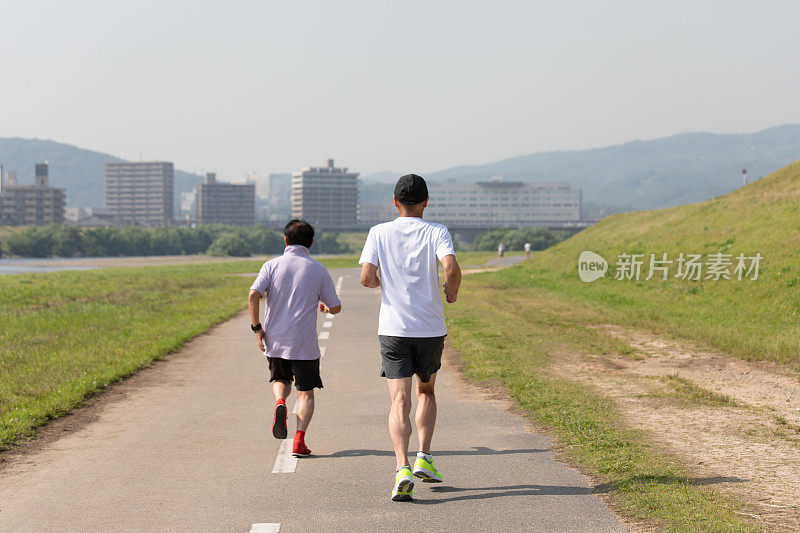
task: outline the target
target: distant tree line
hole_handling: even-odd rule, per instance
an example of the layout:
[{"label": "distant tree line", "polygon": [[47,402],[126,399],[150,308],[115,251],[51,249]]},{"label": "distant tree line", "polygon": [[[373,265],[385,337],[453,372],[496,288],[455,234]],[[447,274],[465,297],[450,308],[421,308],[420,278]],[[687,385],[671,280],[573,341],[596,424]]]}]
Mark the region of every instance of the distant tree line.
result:
[{"label": "distant tree line", "polygon": [[525,243],[531,243],[531,250],[543,250],[571,236],[571,233],[567,231],[555,231],[539,227],[530,227],[532,228],[509,229],[500,229],[494,230],[478,235],[474,242],[475,250],[482,251],[486,251],[497,250],[498,245],[501,241],[509,251],[516,250],[523,250]]},{"label": "distant tree line", "polygon": [[[82,228],[61,224],[44,226],[30,226],[7,237],[2,252],[23,257],[86,257],[209,254],[223,256],[245,256],[281,253],[285,246],[283,234],[277,231],[256,226],[244,227],[217,225],[204,225],[192,228],[184,227],[150,228],[138,227]],[[350,252],[349,247],[339,242],[334,234],[317,233],[311,252],[332,254]]]}]

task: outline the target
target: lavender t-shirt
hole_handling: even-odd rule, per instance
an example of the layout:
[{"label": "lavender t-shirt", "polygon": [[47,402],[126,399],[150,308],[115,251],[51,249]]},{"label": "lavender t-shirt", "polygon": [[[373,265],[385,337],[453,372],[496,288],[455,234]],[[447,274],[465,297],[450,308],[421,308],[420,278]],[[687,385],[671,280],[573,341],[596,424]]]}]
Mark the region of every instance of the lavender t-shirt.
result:
[{"label": "lavender t-shirt", "polygon": [[266,304],[264,323],[266,355],[278,358],[300,360],[312,360],[320,358],[316,329],[318,303],[321,301],[331,308],[340,305],[332,279],[323,265],[310,257],[308,249],[301,245],[288,245],[283,255],[265,262],[251,288],[258,291],[265,296]]}]

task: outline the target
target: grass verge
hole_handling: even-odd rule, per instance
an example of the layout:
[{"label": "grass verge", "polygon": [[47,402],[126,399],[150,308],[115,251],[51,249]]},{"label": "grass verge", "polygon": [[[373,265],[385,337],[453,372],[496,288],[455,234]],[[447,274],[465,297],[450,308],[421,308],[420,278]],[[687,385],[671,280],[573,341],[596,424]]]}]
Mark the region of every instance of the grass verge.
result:
[{"label": "grass verge", "polygon": [[[448,327],[452,344],[462,355],[467,376],[476,381],[501,384],[531,419],[553,432],[567,457],[599,480],[598,492],[605,493],[623,515],[661,529],[680,531],[755,531],[759,528],[743,518],[739,504],[712,490],[715,479],[694,477],[676,461],[649,443],[644,434],[625,424],[611,399],[582,384],[556,377],[547,369],[557,363],[556,354],[578,351],[602,354],[625,353],[630,347],[588,325],[600,321],[602,313],[590,307],[578,306],[557,298],[546,291],[513,283],[504,271],[466,277],[457,305],[448,308]],[[683,395],[697,394],[677,382],[677,390]]]}]

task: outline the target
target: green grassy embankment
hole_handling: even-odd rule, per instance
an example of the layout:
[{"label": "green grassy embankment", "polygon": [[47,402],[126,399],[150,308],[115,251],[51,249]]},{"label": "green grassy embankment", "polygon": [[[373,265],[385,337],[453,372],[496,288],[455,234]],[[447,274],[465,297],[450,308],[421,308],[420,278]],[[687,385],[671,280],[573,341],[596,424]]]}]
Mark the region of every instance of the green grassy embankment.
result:
[{"label": "green grassy embankment", "polygon": [[[600,488],[623,514],[663,530],[734,531],[759,529],[758,525],[742,517],[745,505],[713,491],[714,481],[695,477],[678,459],[666,455],[629,420],[624,420],[615,402],[596,388],[558,376],[559,358],[571,354],[630,354],[629,346],[592,326],[613,323],[700,342],[740,358],[781,362],[797,368],[800,362],[800,161],[738,190],[706,202],[656,211],[616,215],[510,269],[467,277],[457,304],[448,309],[450,339],[464,360],[469,378],[502,384],[532,420],[552,430],[569,458],[600,480]],[[704,266],[700,281],[680,279],[673,261],[666,281],[658,275],[647,281],[650,254],[676,261],[680,254],[701,254]],[[707,392],[676,376],[661,379],[674,390],[675,401],[727,406],[732,400]],[[589,284],[578,278],[578,257],[585,249],[599,254],[610,263],[606,276]],[[614,279],[619,254],[643,254],[641,280]],[[731,254],[730,279],[706,279],[708,254]],[[749,257],[761,253],[758,279],[737,280],[734,270],[739,253]]]},{"label": "green grassy embankment", "polygon": [[[706,202],[655,211],[616,215],[535,256],[532,260],[503,274],[511,285],[542,289],[576,303],[591,305],[603,313],[605,321],[642,328],[658,333],[697,340],[744,359],[778,361],[800,368],[800,165],[799,161],[729,194]],[[731,255],[730,279],[689,281],[676,278],[677,265],[673,263],[666,282],[658,274],[647,282],[650,252],[676,261],[679,254],[704,254],[722,253]],[[578,257],[583,250],[595,251],[610,263],[605,277],[590,283],[579,281],[577,273]],[[641,281],[615,279],[614,264],[621,253],[645,253]],[[758,279],[737,280],[733,272],[738,254],[750,257],[758,253],[762,256]]]}]

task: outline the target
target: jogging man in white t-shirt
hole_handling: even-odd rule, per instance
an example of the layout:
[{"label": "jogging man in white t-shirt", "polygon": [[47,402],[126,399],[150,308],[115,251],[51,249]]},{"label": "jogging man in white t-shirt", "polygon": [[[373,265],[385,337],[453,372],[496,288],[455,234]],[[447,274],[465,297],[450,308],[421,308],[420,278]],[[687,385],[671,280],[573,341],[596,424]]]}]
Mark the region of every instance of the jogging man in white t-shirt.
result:
[{"label": "jogging man in white t-shirt", "polygon": [[[389,429],[396,457],[396,472],[392,501],[407,501],[412,499],[414,482],[412,475],[428,482],[442,482],[442,477],[435,468],[430,447],[436,419],[437,409],[434,388],[437,372],[440,368],[446,328],[440,291],[437,260],[443,264],[445,277],[444,290],[448,304],[456,301],[461,280],[461,271],[455,257],[453,243],[448,230],[444,225],[428,222],[421,218],[428,201],[428,190],[424,179],[411,173],[398,179],[394,193],[394,202],[400,216],[393,221],[371,227],[360,259],[362,285],[372,288],[381,287],[382,293],[378,332],[382,359],[381,375],[387,378],[391,401]],[[417,377],[416,391],[418,402],[415,418],[419,439],[419,451],[412,469],[407,457],[411,429],[410,416],[412,377],[415,373]]]}]

